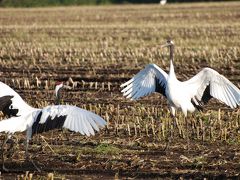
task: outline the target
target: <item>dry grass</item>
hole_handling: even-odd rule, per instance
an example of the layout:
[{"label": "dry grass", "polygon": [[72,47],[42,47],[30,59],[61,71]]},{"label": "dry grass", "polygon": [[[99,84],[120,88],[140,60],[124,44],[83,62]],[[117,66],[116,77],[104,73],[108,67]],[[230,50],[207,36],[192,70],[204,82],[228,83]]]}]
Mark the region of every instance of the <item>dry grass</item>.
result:
[{"label": "dry grass", "polygon": [[[148,63],[156,63],[165,70],[168,70],[168,51],[160,49],[160,45],[164,43],[166,38],[170,37],[175,41],[176,47],[175,59],[176,73],[180,79],[187,79],[204,67],[209,66],[219,71],[240,87],[240,24],[239,20],[240,14],[240,3],[236,2],[223,3],[172,4],[167,6],[149,5],[141,5],[137,6],[129,5],[119,6],[43,8],[25,9],[0,9],[0,63],[1,69],[0,80],[10,85],[20,93],[32,106],[41,107],[53,103],[53,89],[56,81],[65,81],[75,88],[64,93],[64,103],[75,105],[94,111],[105,118],[108,122],[108,128],[95,138],[97,142],[108,144],[114,144],[125,147],[161,148],[169,136],[173,138],[173,143],[178,141],[186,143],[187,134],[190,138],[190,142],[199,144],[204,143],[225,143],[238,146],[240,142],[240,109],[231,110],[213,100],[203,113],[197,113],[187,118],[187,122],[183,121],[183,117],[180,113],[176,122],[171,119],[164,98],[156,94],[132,102],[122,97],[119,86],[131,77]],[[187,164],[206,165],[209,160],[205,157],[199,156],[186,159],[182,156],[181,162]],[[83,137],[83,141],[91,141]],[[188,122],[189,130],[185,129]],[[78,142],[80,137],[76,136]]]}]

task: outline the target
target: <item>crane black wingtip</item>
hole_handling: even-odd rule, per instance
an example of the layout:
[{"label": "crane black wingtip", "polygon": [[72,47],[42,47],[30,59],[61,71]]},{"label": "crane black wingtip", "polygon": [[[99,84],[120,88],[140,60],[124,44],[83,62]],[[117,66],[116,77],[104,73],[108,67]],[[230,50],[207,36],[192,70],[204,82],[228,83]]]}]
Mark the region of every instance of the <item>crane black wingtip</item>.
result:
[{"label": "crane black wingtip", "polygon": [[17,116],[17,114],[19,110],[17,109],[15,109],[11,108],[12,102],[12,98],[15,96],[11,95],[8,95],[0,97],[0,111],[2,111],[4,115],[7,115],[9,117],[13,116]]}]

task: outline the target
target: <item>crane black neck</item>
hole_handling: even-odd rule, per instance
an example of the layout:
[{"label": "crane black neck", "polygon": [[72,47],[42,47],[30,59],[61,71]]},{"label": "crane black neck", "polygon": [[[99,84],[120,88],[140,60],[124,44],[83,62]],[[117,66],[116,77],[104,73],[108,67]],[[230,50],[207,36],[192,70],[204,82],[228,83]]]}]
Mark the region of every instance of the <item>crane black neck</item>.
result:
[{"label": "crane black neck", "polygon": [[172,43],[170,46],[169,44],[170,56],[170,60],[173,61],[174,47],[174,45]]},{"label": "crane black neck", "polygon": [[57,92],[55,104],[58,105],[62,104],[61,103],[61,94],[62,88],[60,88]]}]

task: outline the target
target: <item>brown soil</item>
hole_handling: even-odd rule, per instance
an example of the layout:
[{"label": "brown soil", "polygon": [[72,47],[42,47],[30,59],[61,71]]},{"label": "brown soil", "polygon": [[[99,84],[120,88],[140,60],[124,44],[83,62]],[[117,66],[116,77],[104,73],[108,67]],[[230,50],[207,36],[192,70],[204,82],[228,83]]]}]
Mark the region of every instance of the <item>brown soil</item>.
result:
[{"label": "brown soil", "polygon": [[[52,174],[57,179],[119,179],[124,178],[145,179],[213,179],[240,178],[240,111],[238,107],[234,110],[212,99],[201,113],[197,112],[188,116],[185,122],[181,113],[177,112],[177,118],[180,126],[176,125],[169,113],[165,98],[158,94],[153,94],[136,101],[130,101],[123,97],[120,91],[120,84],[128,80],[148,63],[156,63],[163,69],[167,71],[169,66],[167,51],[159,51],[159,46],[168,36],[172,36],[176,42],[175,71],[180,80],[185,80],[194,75],[205,66],[209,66],[220,72],[240,88],[239,16],[240,3],[228,3],[170,5],[163,7],[153,5],[139,6],[126,5],[122,6],[53,8],[19,9],[0,9],[0,24],[4,26],[0,27],[0,80],[13,88],[30,104],[35,107],[43,107],[54,103],[54,87],[56,81],[62,81],[73,87],[63,92],[63,104],[72,104],[97,113],[108,121],[108,126],[92,137],[84,137],[77,133],[69,132],[65,130],[57,130],[34,136],[30,144],[29,151],[32,160],[42,171],[38,172],[31,162],[25,160],[25,133],[17,133],[11,139],[15,141],[13,150],[5,151],[4,155],[9,172],[1,171],[0,179],[24,179],[32,173],[34,179],[45,179]],[[4,149],[9,149],[10,140]],[[71,79],[75,82],[76,87],[72,84]],[[3,141],[3,133],[0,140]]]}]

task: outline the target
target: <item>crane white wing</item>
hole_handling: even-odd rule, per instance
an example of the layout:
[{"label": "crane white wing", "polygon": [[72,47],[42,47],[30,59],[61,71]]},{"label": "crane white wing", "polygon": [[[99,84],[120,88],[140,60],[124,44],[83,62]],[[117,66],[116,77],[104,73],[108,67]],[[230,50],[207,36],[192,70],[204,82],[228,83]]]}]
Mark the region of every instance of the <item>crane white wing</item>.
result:
[{"label": "crane white wing", "polygon": [[197,104],[201,101],[205,103],[212,97],[213,97],[223,102],[232,108],[236,108],[240,103],[240,90],[232,83],[226,78],[222,75],[220,74],[216,71],[210,68],[205,68],[196,75],[187,81],[183,82],[186,87],[186,89],[190,94],[191,98],[193,98],[194,102]]},{"label": "crane white wing", "polygon": [[166,88],[168,74],[156,65],[154,64],[148,64],[144,69],[139,72],[131,79],[125,83],[120,86],[125,88],[121,91],[125,97],[126,96],[128,97],[126,98],[136,99],[150,94],[154,92],[158,92],[166,96],[165,92],[165,88]]},{"label": "crane white wing", "polygon": [[[19,116],[23,115],[27,111],[31,111],[33,108],[26,103],[17,92],[16,92],[10,87],[4,83],[2,82],[0,82],[0,103],[3,98],[5,98],[7,96],[14,96],[7,100],[10,102],[4,102],[9,106],[10,103],[12,109],[17,110],[17,114],[15,115]],[[0,111],[1,110],[6,107],[1,106],[3,107],[0,106],[1,107]]]},{"label": "crane white wing", "polygon": [[75,106],[63,105],[57,105],[53,106],[48,106],[42,109],[42,111],[36,117],[34,124],[33,122],[32,133],[34,134],[58,128],[66,128],[72,131],[82,133],[80,134],[85,135],[89,136],[95,134],[94,130],[97,131],[106,125],[106,121],[99,116],[98,115],[86,110],[79,108]]},{"label": "crane white wing", "polygon": [[10,87],[4,83],[0,81],[0,91],[1,89],[0,93],[0,97],[8,95],[11,95],[16,96],[21,98],[17,92],[16,92]]}]

